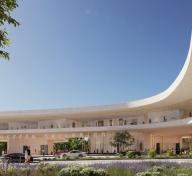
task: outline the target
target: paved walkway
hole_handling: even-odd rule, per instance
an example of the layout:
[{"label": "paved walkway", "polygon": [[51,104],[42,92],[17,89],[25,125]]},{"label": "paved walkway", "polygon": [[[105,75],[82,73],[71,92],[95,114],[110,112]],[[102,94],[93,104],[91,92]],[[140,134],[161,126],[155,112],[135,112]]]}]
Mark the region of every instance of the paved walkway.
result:
[{"label": "paved walkway", "polygon": [[88,160],[60,161],[42,161],[38,163],[30,163],[29,165],[25,163],[20,163],[10,164],[7,166],[2,163],[0,163],[0,167],[4,168],[7,167],[15,167],[17,168],[22,167],[20,168],[27,167],[35,167],[41,163],[55,164],[61,166],[72,165],[83,165],[96,167],[101,168],[114,167],[114,166],[122,168],[137,170],[145,170],[153,165],[168,165],[172,166],[177,165],[182,165],[187,167],[191,167],[192,165],[192,159],[142,159],[144,160],[138,159],[132,160]]},{"label": "paved walkway", "polygon": [[98,165],[105,164],[110,164],[110,165],[114,163],[114,164],[121,163],[127,164],[136,163],[134,164],[139,163],[137,164],[142,163],[153,163],[151,162],[156,163],[175,163],[182,164],[187,163],[192,164],[192,159],[145,159],[139,160],[140,159],[136,160],[82,160],[66,161],[44,161],[44,163],[54,164],[63,165],[77,164],[82,165],[95,165],[100,164]]}]

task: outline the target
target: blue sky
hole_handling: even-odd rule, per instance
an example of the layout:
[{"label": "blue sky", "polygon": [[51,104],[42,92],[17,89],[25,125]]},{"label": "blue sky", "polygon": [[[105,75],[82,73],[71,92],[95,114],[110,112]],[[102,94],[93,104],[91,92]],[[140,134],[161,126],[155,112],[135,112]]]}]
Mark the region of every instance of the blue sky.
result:
[{"label": "blue sky", "polygon": [[174,80],[179,73],[185,61],[188,49],[192,26],[192,0],[95,0],[28,0],[26,1],[20,0],[18,9],[14,12],[14,16],[21,22],[21,26],[18,28],[9,27],[9,34],[13,44],[8,49],[11,57],[10,61],[0,61],[0,111],[15,110],[56,108],[114,104],[147,97],[158,93],[166,89]]}]

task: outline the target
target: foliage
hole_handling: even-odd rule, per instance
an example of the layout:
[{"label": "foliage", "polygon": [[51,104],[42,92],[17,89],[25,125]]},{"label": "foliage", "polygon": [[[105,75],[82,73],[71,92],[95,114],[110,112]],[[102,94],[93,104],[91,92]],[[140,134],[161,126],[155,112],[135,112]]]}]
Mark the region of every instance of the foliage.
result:
[{"label": "foliage", "polygon": [[110,176],[134,176],[135,175],[134,172],[126,169],[116,168],[110,168],[107,170]]},{"label": "foliage", "polygon": [[108,176],[107,172],[106,171],[102,169],[97,169],[99,170],[89,167],[74,165],[71,165],[67,167],[62,169],[58,174],[58,176]]},{"label": "foliage", "polygon": [[134,151],[128,151],[126,154],[127,157],[130,158],[136,158],[136,157],[141,155],[140,152]]},{"label": "foliage", "polygon": [[70,147],[70,150],[79,150],[83,151],[85,143],[86,144],[88,144],[86,140],[83,139],[85,138],[70,138],[68,142]]},{"label": "foliage", "polygon": [[135,175],[137,176],[163,176],[164,175],[164,171],[167,169],[165,167],[155,166],[151,168],[144,172],[140,172]]},{"label": "foliage", "polygon": [[120,151],[124,151],[126,147],[130,146],[134,144],[134,139],[128,131],[119,131],[121,132],[116,132],[113,138],[113,142],[112,140],[111,144],[113,147],[117,147],[117,152],[119,153]]},{"label": "foliage", "polygon": [[118,156],[123,157],[121,156],[126,156],[127,152],[128,151],[120,151],[118,154]]},{"label": "foliage", "polygon": [[150,172],[146,171],[148,172],[141,172],[136,174],[136,176],[161,176],[161,173],[159,172]]},{"label": "foliage", "polygon": [[[60,168],[58,166],[54,165],[44,164],[40,164],[40,165],[34,168],[26,167],[22,168],[10,167],[7,169],[7,175],[5,176],[57,176],[57,175],[60,170]],[[6,174],[4,173],[3,175],[3,171],[1,168],[0,172],[0,176],[2,175],[3,176]]]},{"label": "foliage", "polygon": [[121,158],[125,157],[125,154],[120,152],[120,153],[117,155]]},{"label": "foliage", "polygon": [[149,169],[148,170],[148,171],[153,172],[163,172],[165,169],[165,167],[159,166],[155,166]]},{"label": "foliage", "polygon": [[88,150],[89,148],[88,141],[83,138],[79,138],[78,137],[74,138],[69,138],[69,140],[65,142],[61,142],[57,143],[54,144],[54,151],[56,152],[60,150],[68,151],[73,150],[89,151]]},{"label": "foliage", "polygon": [[191,168],[181,167],[160,167],[154,166],[156,167],[153,167],[144,172],[139,172],[135,175],[138,176],[188,176],[192,174],[192,170]]},{"label": "foliage", "polygon": [[185,150],[190,150],[191,152],[192,148],[192,137],[187,137],[189,138],[183,138],[182,141],[182,148]]},{"label": "foliage", "polygon": [[190,151],[188,155],[189,155],[190,158],[192,158],[192,151]]},{"label": "foliage", "polygon": [[[6,24],[7,23],[16,27],[19,25],[19,22],[16,20],[11,16],[11,12],[17,8],[18,7],[17,0],[0,0],[0,25],[2,26]],[[10,40],[8,38],[8,33],[5,27],[3,30],[1,27],[0,32],[0,48],[4,48],[3,49],[8,46],[9,46],[10,42]],[[3,50],[0,50],[0,57],[5,59],[9,59],[9,53]]]},{"label": "foliage", "polygon": [[6,152],[7,148],[7,142],[0,142],[0,156],[2,153],[2,151]]},{"label": "foliage", "polygon": [[[1,167],[0,170],[0,176],[5,176],[3,175],[10,176],[191,176],[192,174],[192,170],[191,165],[182,166],[176,165],[169,165],[167,161],[167,164],[163,165],[159,163],[161,165],[157,165],[152,167],[152,165],[147,165],[151,167],[142,167],[142,165],[138,166],[141,168],[140,169],[139,171],[136,167],[133,171],[131,167],[126,164],[123,168],[118,165],[113,163],[114,164],[110,167],[105,167],[105,169],[95,169],[98,168],[102,168],[102,166],[94,166],[95,168],[91,167],[75,165],[63,166],[63,168],[59,167],[55,165],[43,164],[36,166],[19,167],[16,165],[13,167],[9,167],[6,174],[5,173]],[[139,164],[135,163],[135,166]]]},{"label": "foliage", "polygon": [[64,150],[69,150],[70,149],[69,144],[68,142],[57,142],[59,143],[54,143],[53,149],[54,151],[55,152],[63,150],[66,151]]},{"label": "foliage", "polygon": [[169,149],[169,151],[168,149],[166,153],[168,157],[175,156],[174,152],[172,151],[174,150]]},{"label": "foliage", "polygon": [[156,150],[154,149],[150,149],[148,152],[148,156],[151,158],[155,158],[156,156]]},{"label": "foliage", "polygon": [[57,176],[57,174],[59,171],[60,170],[58,166],[56,165],[45,164],[41,164],[35,168],[34,172],[34,176]]}]

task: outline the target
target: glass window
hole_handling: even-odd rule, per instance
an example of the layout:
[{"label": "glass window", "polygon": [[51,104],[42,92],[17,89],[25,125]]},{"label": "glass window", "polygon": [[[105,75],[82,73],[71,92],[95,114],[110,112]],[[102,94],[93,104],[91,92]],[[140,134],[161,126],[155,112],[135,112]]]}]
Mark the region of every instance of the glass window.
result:
[{"label": "glass window", "polygon": [[119,126],[123,126],[123,119],[119,119]]},{"label": "glass window", "polygon": [[113,121],[111,120],[109,120],[109,126],[112,126],[113,125]]},{"label": "glass window", "polygon": [[104,126],[104,124],[103,119],[102,121],[98,121],[98,126],[101,127],[99,126]]},{"label": "glass window", "polygon": [[135,119],[134,118],[130,124],[133,125],[137,125],[137,120]]},{"label": "glass window", "polygon": [[76,126],[75,122],[73,122],[72,125],[73,128],[77,127]]},{"label": "glass window", "polygon": [[40,151],[41,155],[47,155],[48,153],[48,145],[40,145]]}]

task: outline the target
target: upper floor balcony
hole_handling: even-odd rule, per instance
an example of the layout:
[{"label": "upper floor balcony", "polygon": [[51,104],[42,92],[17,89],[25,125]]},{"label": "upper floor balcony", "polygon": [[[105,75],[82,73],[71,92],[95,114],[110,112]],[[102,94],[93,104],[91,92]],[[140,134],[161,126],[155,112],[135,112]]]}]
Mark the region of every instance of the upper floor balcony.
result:
[{"label": "upper floor balcony", "polygon": [[0,134],[15,133],[35,133],[56,132],[79,132],[104,131],[125,130],[135,130],[148,129],[159,128],[177,126],[184,124],[189,124],[192,122],[192,118],[188,116],[188,118],[181,119],[177,119],[173,118],[169,119],[164,118],[158,122],[157,121],[153,121],[153,119],[148,118],[144,121],[136,119],[129,121],[127,121],[121,118],[119,119],[112,120],[110,119],[98,120],[91,123],[75,122],[70,122],[72,123],[65,126],[62,126],[62,124],[56,125],[57,124],[46,123],[46,126],[41,126],[40,127],[39,122],[21,122],[23,123],[17,122],[16,124],[12,122],[10,123],[0,123]]},{"label": "upper floor balcony", "polygon": [[81,132],[98,132],[117,131],[121,130],[138,131],[148,131],[156,129],[161,129],[177,127],[182,127],[182,128],[186,127],[190,127],[192,124],[192,118],[190,117],[188,118],[180,119],[172,121],[161,122],[157,123],[152,123],[142,124],[132,125],[114,126],[108,126],[90,127],[84,127],[66,128],[56,128],[38,129],[40,128],[32,129],[24,129],[0,130],[0,134],[29,134],[40,133],[44,134],[49,133],[65,133],[74,132],[72,133]]}]

